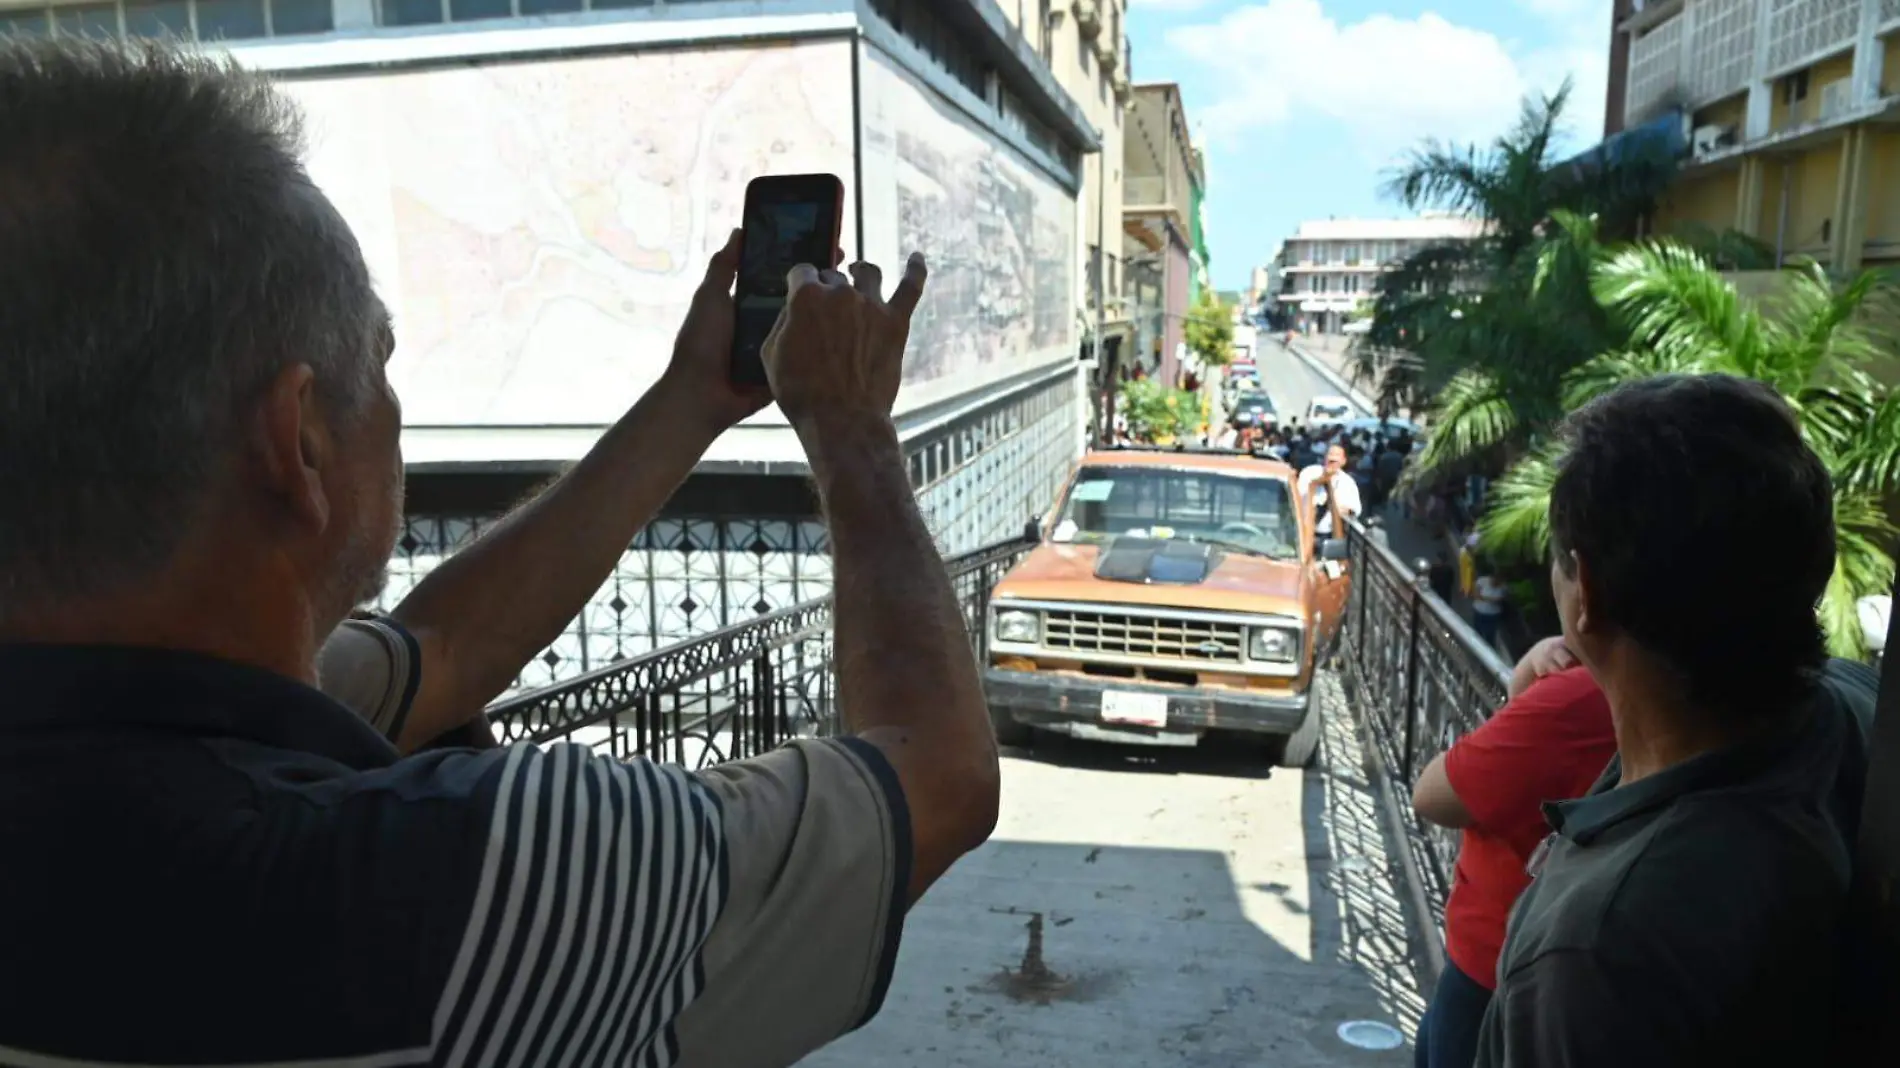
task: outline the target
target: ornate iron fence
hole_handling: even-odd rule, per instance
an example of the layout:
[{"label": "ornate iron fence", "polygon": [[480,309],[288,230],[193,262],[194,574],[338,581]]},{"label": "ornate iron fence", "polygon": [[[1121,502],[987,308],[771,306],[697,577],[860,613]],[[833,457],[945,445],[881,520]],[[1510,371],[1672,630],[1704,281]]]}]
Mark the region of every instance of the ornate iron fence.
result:
[{"label": "ornate iron fence", "polygon": [[[569,680],[501,701],[489,708],[490,721],[503,742],[573,741],[599,748],[621,760],[640,756],[696,768],[762,753],[792,738],[833,734],[838,728],[832,640],[832,602],[827,597],[809,600],[712,633],[584,673]],[[986,620],[991,589],[1033,544],[1024,539],[997,544],[945,561],[969,626],[974,654],[987,656]]]},{"label": "ornate iron fence", "polygon": [[1412,884],[1414,903],[1422,909],[1428,960],[1438,962],[1437,945],[1458,846],[1456,833],[1418,821],[1408,804],[1410,786],[1421,769],[1461,735],[1479,726],[1506,698],[1509,666],[1441,599],[1429,590],[1427,578],[1354,523],[1350,537],[1353,587],[1336,659],[1347,693],[1367,731],[1393,812],[1389,813],[1405,841],[1399,876]]}]

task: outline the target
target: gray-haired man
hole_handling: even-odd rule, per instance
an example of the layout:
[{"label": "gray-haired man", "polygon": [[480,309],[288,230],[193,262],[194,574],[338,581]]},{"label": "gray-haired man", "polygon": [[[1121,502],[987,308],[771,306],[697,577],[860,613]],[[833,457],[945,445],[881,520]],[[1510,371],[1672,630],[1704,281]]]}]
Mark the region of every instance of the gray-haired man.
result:
[{"label": "gray-haired man", "polygon": [[787,1064],[878,1010],[907,906],[994,825],[998,788],[995,748],[959,608],[912,501],[889,411],[925,267],[914,259],[886,302],[876,268],[794,272],[788,308],[765,355],[775,394],[808,452],[836,547],[840,697],[850,735],[703,772],[599,759],[581,747],[434,750],[412,758],[314,686],[319,674],[405,748],[472,718],[577,608],[715,435],[763,403],[724,385],[736,247],[713,257],[664,378],[574,471],[422,583],[386,624],[352,624],[319,653],[346,614],[375,591],[401,519],[400,413],[384,372],[395,338],[349,229],[298,165],[290,109],[265,83],[165,48],[0,40],[0,496],[0,849],[0,1064]]}]

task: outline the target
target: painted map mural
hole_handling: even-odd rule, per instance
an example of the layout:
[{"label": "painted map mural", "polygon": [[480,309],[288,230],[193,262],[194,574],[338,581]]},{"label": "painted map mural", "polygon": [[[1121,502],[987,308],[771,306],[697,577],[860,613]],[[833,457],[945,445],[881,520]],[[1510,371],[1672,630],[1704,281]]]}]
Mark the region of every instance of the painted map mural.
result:
[{"label": "painted map mural", "polygon": [[[477,64],[423,71],[326,77],[287,84],[307,112],[312,174],[355,228],[397,324],[398,352],[391,369],[410,426],[601,425],[616,419],[660,373],[706,257],[739,221],[745,183],[758,173],[853,172],[849,43],[827,41]],[[845,248],[856,246],[852,214],[847,212]]]},{"label": "painted map mural", "polygon": [[862,69],[864,220],[867,255],[875,261],[897,265],[912,249],[924,250],[932,265],[928,292],[913,324],[900,409],[912,409],[968,392],[1047,363],[1072,357],[1076,198],[932,91],[922,87],[874,48],[867,45]]}]

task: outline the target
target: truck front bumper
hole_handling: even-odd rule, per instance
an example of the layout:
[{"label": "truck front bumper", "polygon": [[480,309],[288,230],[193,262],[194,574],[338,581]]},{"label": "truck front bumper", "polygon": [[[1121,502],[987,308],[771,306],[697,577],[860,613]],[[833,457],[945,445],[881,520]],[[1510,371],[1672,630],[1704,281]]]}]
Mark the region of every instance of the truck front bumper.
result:
[{"label": "truck front bumper", "polygon": [[[1208,730],[1280,735],[1291,735],[1304,723],[1310,706],[1309,693],[1261,694],[1229,689],[1169,686],[1114,679],[1100,679],[1053,672],[1020,671],[993,667],[985,672],[985,689],[992,712],[1025,725],[1081,737],[1160,744],[1192,744]],[[1167,725],[1164,729],[1102,721],[1103,695],[1108,692],[1158,694],[1167,698]]]}]

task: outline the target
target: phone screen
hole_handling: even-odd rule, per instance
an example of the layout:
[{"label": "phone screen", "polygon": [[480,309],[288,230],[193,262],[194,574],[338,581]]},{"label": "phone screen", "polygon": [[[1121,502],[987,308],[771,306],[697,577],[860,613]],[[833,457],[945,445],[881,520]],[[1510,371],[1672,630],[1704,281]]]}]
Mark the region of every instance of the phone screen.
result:
[{"label": "phone screen", "polygon": [[743,249],[736,291],[736,322],[732,366],[735,383],[760,386],[767,382],[761,357],[762,347],[787,298],[787,273],[799,263],[825,268],[835,266],[842,186],[828,174],[755,179],[748,187],[743,223]]}]

